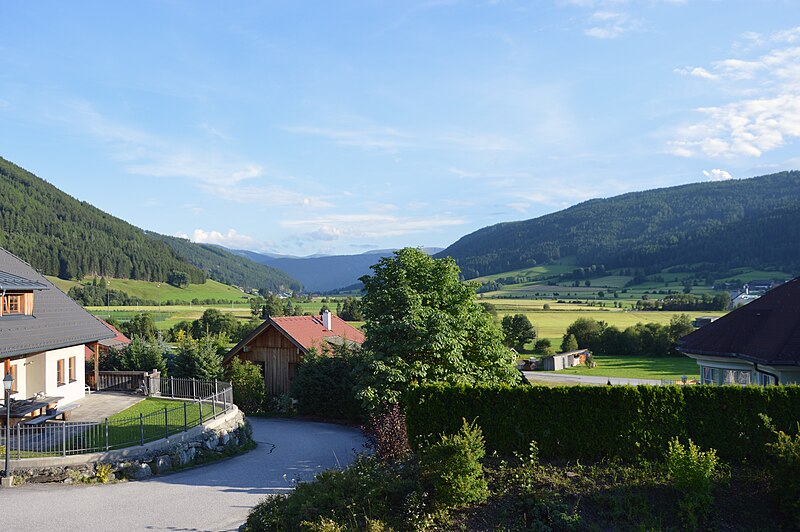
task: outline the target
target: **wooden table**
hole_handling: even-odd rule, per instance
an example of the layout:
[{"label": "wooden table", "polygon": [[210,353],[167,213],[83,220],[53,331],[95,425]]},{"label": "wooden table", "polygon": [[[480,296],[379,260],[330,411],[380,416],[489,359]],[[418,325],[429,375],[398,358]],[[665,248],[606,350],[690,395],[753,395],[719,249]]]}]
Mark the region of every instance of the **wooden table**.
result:
[{"label": "wooden table", "polygon": [[[11,410],[12,426],[27,416],[36,417],[49,408],[54,408],[63,397],[34,397],[23,400],[11,400]],[[0,408],[0,425],[4,426],[7,415],[7,407],[4,406]]]}]

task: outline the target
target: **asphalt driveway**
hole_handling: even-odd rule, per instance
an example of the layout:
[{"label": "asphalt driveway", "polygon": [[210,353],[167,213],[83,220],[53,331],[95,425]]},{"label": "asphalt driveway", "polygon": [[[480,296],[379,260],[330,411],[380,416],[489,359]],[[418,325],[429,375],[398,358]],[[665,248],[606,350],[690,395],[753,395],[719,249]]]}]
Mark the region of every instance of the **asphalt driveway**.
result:
[{"label": "asphalt driveway", "polygon": [[119,532],[132,530],[219,531],[235,530],[246,518],[248,511],[267,495],[290,492],[295,481],[312,479],[318,471],[349,464],[357,452],[363,452],[363,438],[359,430],[336,425],[293,420],[252,418],[255,439],[259,447],[246,454],[225,461],[139,482],[128,482],[111,485],[32,485],[0,491],[0,506],[5,529],[11,531],[110,531]]}]

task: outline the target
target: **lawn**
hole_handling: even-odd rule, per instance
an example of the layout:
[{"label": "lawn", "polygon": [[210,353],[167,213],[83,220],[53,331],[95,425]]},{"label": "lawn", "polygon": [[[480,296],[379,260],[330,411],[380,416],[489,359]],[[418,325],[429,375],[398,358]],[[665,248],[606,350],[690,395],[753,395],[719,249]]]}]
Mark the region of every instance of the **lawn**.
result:
[{"label": "lawn", "polygon": [[[175,434],[187,428],[191,428],[200,424],[200,408],[197,402],[187,402],[185,410],[183,401],[150,397],[108,418],[108,439],[107,444],[109,449],[119,449],[163,438],[168,434]],[[105,424],[101,423],[77,437],[72,447],[102,448],[106,446]],[[210,418],[213,412],[211,404],[203,404],[203,420]],[[222,406],[218,404],[217,411],[221,410]]]},{"label": "lawn", "polygon": [[668,379],[679,380],[684,374],[690,379],[699,379],[699,367],[695,360],[683,356],[673,357],[606,356],[595,356],[596,368],[590,368],[583,365],[558,371],[556,373],[621,378]]}]

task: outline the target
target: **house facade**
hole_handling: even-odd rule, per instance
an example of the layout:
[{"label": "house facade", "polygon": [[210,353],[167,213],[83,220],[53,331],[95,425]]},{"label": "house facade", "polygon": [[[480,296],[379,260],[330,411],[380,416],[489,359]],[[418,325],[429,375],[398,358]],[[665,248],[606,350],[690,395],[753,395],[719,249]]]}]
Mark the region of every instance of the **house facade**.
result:
[{"label": "house facade", "polygon": [[224,358],[223,365],[228,366],[235,357],[252,362],[261,369],[267,394],[272,395],[287,394],[290,389],[291,382],[298,372],[304,356],[314,349],[323,354],[336,345],[361,345],[365,340],[363,333],[332,313],[325,311],[321,316],[294,316],[269,318],[232,349]]},{"label": "house facade", "polygon": [[114,333],[26,263],[0,247],[0,357],[4,375],[9,373],[13,376],[12,399],[25,399],[37,394],[58,398],[58,407],[82,398],[85,392],[85,344],[92,345],[101,340],[114,337]]},{"label": "house facade", "polygon": [[719,385],[729,384],[748,385],[800,384],[800,277],[771,289],[762,296],[682,338],[678,343],[678,349],[686,355],[696,360],[701,369],[701,380],[702,384]]}]

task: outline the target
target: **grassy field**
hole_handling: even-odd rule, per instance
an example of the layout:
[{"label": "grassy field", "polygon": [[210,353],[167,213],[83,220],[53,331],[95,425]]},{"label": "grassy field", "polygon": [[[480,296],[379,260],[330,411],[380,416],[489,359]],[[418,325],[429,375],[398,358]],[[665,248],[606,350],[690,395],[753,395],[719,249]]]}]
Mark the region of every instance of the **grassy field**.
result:
[{"label": "grassy field", "polygon": [[[203,300],[247,301],[250,296],[244,293],[240,289],[208,279],[205,284],[195,285],[190,285],[184,288],[178,288],[166,283],[161,283],[122,279],[107,279],[109,289],[122,291],[134,297],[155,301],[184,300],[182,301]],[[76,281],[70,281],[48,276],[47,278],[63,291],[67,292],[73,286],[80,284]],[[84,283],[92,279],[84,279]]]},{"label": "grassy field", "polygon": [[[725,312],[705,311],[685,312],[637,311],[623,310],[606,307],[600,308],[582,303],[560,303],[544,299],[479,299],[479,301],[489,303],[495,306],[499,321],[504,315],[524,314],[536,328],[538,337],[548,339],[556,346],[560,345],[561,340],[568,326],[581,317],[604,321],[609,325],[623,329],[638,323],[651,323],[668,324],[675,314],[686,314],[692,319],[701,316],[721,316]],[[549,305],[549,310],[542,310],[545,304]]]},{"label": "grassy field", "polygon": [[623,356],[595,356],[596,367],[590,368],[584,365],[558,371],[559,374],[568,374],[622,378],[663,379],[679,380],[684,374],[690,379],[699,379],[699,367],[695,360],[685,357],[645,357]]}]

